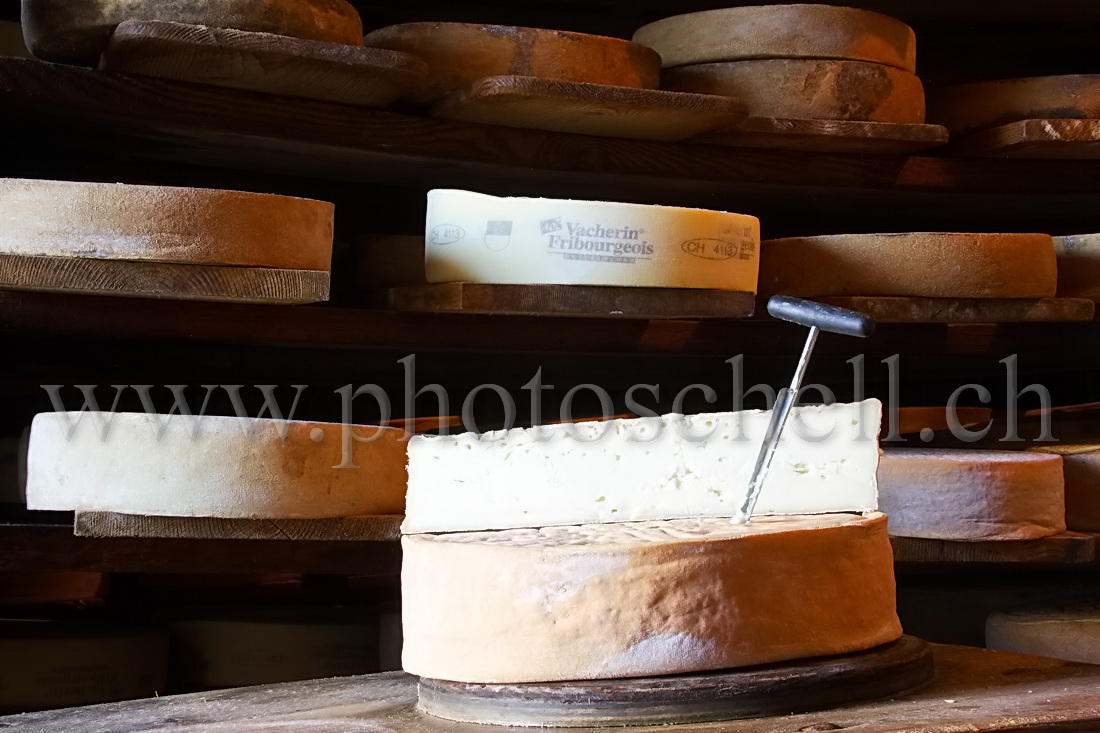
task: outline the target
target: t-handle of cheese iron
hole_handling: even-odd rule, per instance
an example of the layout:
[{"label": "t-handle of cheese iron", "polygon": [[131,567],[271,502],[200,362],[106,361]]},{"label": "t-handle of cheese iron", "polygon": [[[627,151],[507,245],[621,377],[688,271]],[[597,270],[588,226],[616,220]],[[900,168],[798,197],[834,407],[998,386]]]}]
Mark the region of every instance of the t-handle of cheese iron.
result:
[{"label": "t-handle of cheese iron", "polygon": [[813,349],[820,330],[851,336],[868,337],[874,332],[875,322],[868,316],[851,310],[787,296],[773,296],[768,303],[768,311],[773,317],[811,327],[790,387],[779,390],[773,411],[748,487],[746,497],[734,521],[747,524],[756,505],[781,434],[791,408],[795,402]]}]

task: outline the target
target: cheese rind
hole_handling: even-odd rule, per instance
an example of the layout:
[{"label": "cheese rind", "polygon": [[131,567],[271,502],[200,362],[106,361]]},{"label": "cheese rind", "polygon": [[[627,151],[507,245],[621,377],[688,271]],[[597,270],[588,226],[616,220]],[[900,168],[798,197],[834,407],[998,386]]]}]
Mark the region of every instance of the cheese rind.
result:
[{"label": "cheese rind", "polygon": [[1064,488],[1061,457],[1009,451],[973,451],[952,449],[887,448],[877,468],[880,505],[890,518],[890,533],[895,536],[972,541],[985,540],[1031,540],[1055,534],[1066,530]]},{"label": "cheese rind", "polygon": [[94,65],[116,26],[126,20],[158,20],[276,34],[314,40],[362,46],[362,24],[356,8],[343,0],[169,0],[22,0],[22,19],[24,39],[34,55],[48,61]]},{"label": "cheese rind", "polygon": [[1100,532],[1100,444],[1081,444],[1079,445],[1037,445],[1029,446],[1028,451],[1052,454],[1061,456],[1065,486],[1065,514],[1066,528],[1073,531],[1092,532]]},{"label": "cheese rind", "polygon": [[767,240],[761,244],[760,294],[765,295],[783,294],[798,297],[849,296],[900,296],[946,298],[1053,298],[1057,288],[1057,265],[1052,238],[1045,234],[947,233],[917,232],[913,233],[841,234]]},{"label": "cheese rind", "polygon": [[642,27],[634,34],[633,41],[653,48],[660,54],[665,68],[694,64],[753,59],[786,58],[844,59],[880,63],[915,72],[915,35],[912,29],[900,21],[877,13],[851,8],[812,4],[792,4],[727,8],[697,12],[665,18]]},{"label": "cheese rind", "polygon": [[1100,234],[1084,234],[1078,235],[1055,236],[1053,240],[1058,264],[1058,279],[1057,296],[1067,298],[1084,298],[1100,302]]},{"label": "cheese rind", "polygon": [[1065,76],[1030,77],[957,85],[930,91],[928,99],[928,117],[930,122],[946,126],[955,135],[1026,119],[1075,119],[1100,117],[1100,75],[1064,75]]},{"label": "cheese rind", "polygon": [[212,265],[227,265],[329,271],[333,239],[333,205],[326,202],[291,197],[224,190],[117,184],[16,179],[0,179],[0,250],[1,254],[129,260]]},{"label": "cheese rind", "polygon": [[759,220],[755,217],[719,211],[633,204],[534,198],[502,198],[459,190],[432,190],[428,196],[425,267],[429,283],[464,282],[511,284],[568,284],[649,287],[708,288],[749,292],[756,291],[759,242]]},{"label": "cheese rind", "polygon": [[[409,487],[403,533],[442,532],[715,516],[729,517],[738,515],[771,413],[754,411],[614,420],[449,436],[417,435],[409,441]],[[758,514],[800,514],[877,509],[875,475],[882,404],[873,399],[862,403],[799,407],[793,409],[754,512]]]},{"label": "cheese rind", "polygon": [[1100,665],[1100,604],[1083,602],[1059,607],[1025,609],[996,613],[989,616],[986,626],[986,648],[1057,658]]},{"label": "cheese rind", "polygon": [[[32,423],[28,462],[27,504],[30,509],[101,511],[152,515],[257,518],[330,517],[366,514],[400,514],[404,508],[406,444],[401,430],[333,424],[208,416],[194,419],[198,427],[194,439],[191,434],[192,418],[142,413],[69,413],[39,413]],[[334,468],[343,463],[341,431],[347,427],[366,438],[378,434],[373,441],[354,444],[351,455],[357,468]],[[96,428],[97,415],[111,424],[105,440]],[[67,427],[82,416],[70,439]]]},{"label": "cheese rind", "polygon": [[882,64],[854,61],[811,59],[761,59],[733,62],[688,65],[667,70],[662,74],[662,88],[672,91],[728,96],[740,99],[748,104],[750,115],[761,116],[868,121],[908,124],[924,123],[925,107],[923,87],[919,78],[911,72]]},{"label": "cheese rind", "polygon": [[714,518],[403,537],[402,581],[404,644],[402,663],[406,672],[433,678],[475,683],[512,683],[663,675],[726,668],[862,650],[896,639],[902,633],[895,611],[892,557],[883,514],[864,516],[845,514],[757,519],[745,526]]}]

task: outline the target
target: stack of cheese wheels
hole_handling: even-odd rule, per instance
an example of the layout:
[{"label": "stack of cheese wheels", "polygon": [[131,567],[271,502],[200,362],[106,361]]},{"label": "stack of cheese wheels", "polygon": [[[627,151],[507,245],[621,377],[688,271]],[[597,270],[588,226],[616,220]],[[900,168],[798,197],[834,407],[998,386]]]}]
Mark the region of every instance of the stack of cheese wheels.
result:
[{"label": "stack of cheese wheels", "polygon": [[1043,234],[945,233],[909,233],[824,235],[765,240],[761,247],[760,293],[764,295],[782,294],[798,297],[852,296],[901,296],[935,298],[1051,298],[1057,293],[1057,262],[1052,237]]},{"label": "stack of cheese wheels", "polygon": [[1058,265],[1058,278],[1057,293],[1059,297],[1088,299],[1100,302],[1100,234],[1054,236],[1054,243]]},{"label": "stack of cheese wheels", "polygon": [[1029,446],[1028,451],[1061,456],[1065,487],[1065,518],[1066,528],[1073,531],[1100,532],[1100,444],[1088,444],[1058,445],[1037,445]]},{"label": "stack of cheese wheels", "polygon": [[13,712],[91,704],[149,697],[166,691],[168,641],[164,632],[86,623],[27,620],[8,620],[0,622],[0,711]]},{"label": "stack of cheese wheels", "polygon": [[194,0],[22,0],[22,25],[27,46],[35,56],[49,61],[95,65],[116,25],[129,20],[157,20],[275,34],[311,40],[362,46],[362,23],[355,7],[344,0]]},{"label": "stack of cheese wheels", "polygon": [[1020,78],[958,85],[935,90],[929,94],[929,117],[932,122],[946,126],[952,134],[963,134],[1020,120],[1031,119],[1100,119],[1100,75],[1067,75],[1060,76]]},{"label": "stack of cheese wheels", "polygon": [[312,606],[258,606],[236,608],[204,609],[177,612],[168,623],[172,638],[171,679],[175,689],[192,690],[233,687],[378,672],[378,616],[364,608]]},{"label": "stack of cheese wheels", "polygon": [[427,61],[429,72],[428,89],[411,99],[424,103],[433,102],[450,93],[462,91],[480,79],[491,76],[518,75],[630,88],[655,89],[659,86],[660,58],[652,49],[621,39],[564,31],[507,26],[445,22],[416,22],[385,27],[368,33],[364,39],[367,46],[409,53]]},{"label": "stack of cheese wheels", "polygon": [[425,677],[472,683],[515,683],[647,676],[720,669],[862,650],[897,639],[902,632],[895,612],[892,558],[883,515],[876,511],[875,474],[880,403],[797,408],[782,439],[754,519],[746,525],[732,521],[743,501],[745,486],[770,416],[764,411],[612,420],[453,436],[415,436],[409,443],[409,501],[403,539],[402,597],[405,671]]},{"label": "stack of cheese wheels", "polygon": [[402,429],[216,416],[200,417],[138,413],[59,412],[37,414],[32,425],[28,463],[27,505],[30,509],[102,511],[149,515],[255,518],[333,517],[357,515],[400,514],[404,509],[406,445]]},{"label": "stack of cheese wheels", "polygon": [[1059,533],[1066,529],[1066,511],[1061,457],[1022,452],[948,449],[887,448],[878,466],[878,486],[882,509],[890,515],[890,533],[896,536],[968,541],[1001,540],[1031,540]]},{"label": "stack of cheese wheels", "polygon": [[425,254],[426,277],[430,283],[465,282],[516,284],[569,284],[648,287],[703,288],[756,292],[758,268],[759,220],[755,217],[719,211],[635,204],[532,198],[503,198],[459,190],[432,190],[428,196]]},{"label": "stack of cheese wheels", "polygon": [[654,48],[663,58],[662,88],[675,91],[722,95],[744,99],[753,115],[761,116],[905,123],[923,123],[925,112],[924,88],[915,73],[915,37],[911,28],[897,20],[864,10],[823,5],[800,4],[741,7],[704,11],[671,17],[644,26],[635,33],[633,41]]},{"label": "stack of cheese wheels", "polygon": [[1100,603],[1084,601],[1057,606],[1031,607],[991,614],[986,623],[986,648],[1057,658],[1100,665]]}]

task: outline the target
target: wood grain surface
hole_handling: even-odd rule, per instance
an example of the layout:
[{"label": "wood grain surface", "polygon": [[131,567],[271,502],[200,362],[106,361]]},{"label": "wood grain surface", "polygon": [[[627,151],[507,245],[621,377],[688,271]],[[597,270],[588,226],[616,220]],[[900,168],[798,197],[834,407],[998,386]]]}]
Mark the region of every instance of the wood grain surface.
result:
[{"label": "wood grain surface", "polygon": [[1017,121],[968,134],[952,141],[950,148],[952,154],[964,157],[1078,159],[1100,159],[1100,119],[1030,119]]},{"label": "wood grain surface", "polygon": [[1069,565],[1091,563],[1095,557],[1095,538],[1090,535],[1073,532],[1064,532],[1060,534],[1034,540],[988,541],[969,542],[907,537],[890,537],[896,563],[912,564],[935,564],[940,563],[963,564],[1022,564]]},{"label": "wood grain surface", "polygon": [[[739,721],[735,727],[728,723],[685,724],[675,730],[685,733],[787,733],[851,729],[864,733],[1064,733],[1094,731],[1100,728],[1100,666],[966,647],[932,645],[937,672],[934,682],[911,694],[816,712]],[[0,724],[23,733],[94,730],[98,733],[144,733],[155,729],[179,733],[244,733],[277,731],[286,733],[526,733],[530,728],[453,723],[416,710],[416,678],[397,672],[240,688],[52,711],[0,718]],[[637,731],[669,732],[669,727],[639,727]],[[607,728],[575,729],[571,731],[607,732]]]},{"label": "wood grain surface", "polygon": [[882,323],[986,323],[1092,321],[1096,305],[1091,300],[1063,298],[1019,299],[974,298],[970,299],[940,298],[837,296],[816,299],[822,302],[862,312]]},{"label": "wood grain surface", "polygon": [[669,319],[692,318],[741,318],[753,315],[755,295],[747,292],[680,288],[643,288],[576,285],[525,285],[470,283],[443,283],[431,285],[391,288],[388,292],[388,307],[401,311],[450,312],[525,315],[611,316],[619,318]]},{"label": "wood grain surface", "polygon": [[747,105],[739,100],[723,96],[684,93],[563,81],[529,76],[494,76],[480,79],[464,91],[447,96],[434,107],[432,116],[461,121],[522,128],[621,138],[662,141],[678,141],[741,122],[747,117]]},{"label": "wood grain surface", "polygon": [[121,23],[115,30],[100,60],[100,68],[118,72],[366,107],[386,107],[400,96],[420,90],[426,84],[427,65],[412,55],[388,50],[309,40],[271,34],[150,20],[132,20]]},{"label": "wood grain surface", "polygon": [[138,297],[252,303],[293,304],[326,301],[329,296],[329,273],[324,271],[197,265],[68,257],[29,256],[0,254],[0,289],[42,291]]},{"label": "wood grain surface", "polygon": [[339,541],[397,541],[400,537],[400,526],[404,515],[390,515],[305,519],[236,519],[201,517],[180,517],[133,515],[110,512],[76,512],[74,524],[74,535],[82,537],[100,537],[253,540]]},{"label": "wood grain surface", "polygon": [[839,120],[808,119],[752,116],[737,125],[696,136],[692,142],[714,145],[756,148],[776,148],[811,152],[903,155],[944,145],[948,140],[948,131],[941,126],[925,124],[908,124]]}]

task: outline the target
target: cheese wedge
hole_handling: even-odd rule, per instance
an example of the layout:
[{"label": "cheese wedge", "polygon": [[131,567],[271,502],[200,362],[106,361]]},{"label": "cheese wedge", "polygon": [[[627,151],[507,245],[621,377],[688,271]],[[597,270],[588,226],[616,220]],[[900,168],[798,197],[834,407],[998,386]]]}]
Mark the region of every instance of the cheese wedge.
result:
[{"label": "cheese wedge", "polygon": [[[29,509],[101,511],[153,515],[258,518],[331,517],[365,514],[400,514],[404,509],[406,444],[401,439],[404,431],[393,428],[355,427],[355,432],[365,438],[377,434],[373,441],[353,444],[351,456],[357,468],[334,468],[342,463],[342,425],[209,416],[198,418],[139,413],[86,413],[78,423],[79,413],[40,413],[32,423],[28,462],[27,504]],[[111,424],[104,439],[97,429],[97,417]],[[68,428],[77,424],[70,437]]]},{"label": "cheese wedge", "polygon": [[674,16],[642,26],[634,35],[633,41],[655,49],[660,55],[665,68],[694,64],[772,58],[844,59],[873,62],[897,67],[911,72],[915,71],[915,36],[911,28],[898,20],[876,13],[858,9],[816,4],[792,4],[725,8]]},{"label": "cheese wedge", "polygon": [[108,259],[329,271],[333,241],[333,205],[326,202],[282,196],[224,190],[0,178],[0,254]]},{"label": "cheese wedge", "polygon": [[470,282],[512,284],[569,284],[649,287],[706,288],[755,292],[758,267],[759,220],[755,217],[719,211],[635,204],[532,198],[502,198],[459,190],[433,190],[428,194],[425,265],[428,282]]},{"label": "cheese wedge", "polygon": [[892,557],[884,514],[765,517],[745,525],[709,518],[403,537],[402,583],[404,646],[402,661],[406,672],[431,678],[476,683],[514,683],[664,675],[745,666],[866,649],[898,638],[902,632],[895,611]]},{"label": "cheese wedge", "polygon": [[429,69],[428,90],[410,97],[420,103],[430,103],[447,94],[464,90],[480,78],[502,75],[521,75],[557,80],[636,88],[657,89],[659,82],[660,57],[651,49],[622,39],[564,31],[508,26],[446,22],[418,22],[389,26],[368,33],[364,39],[367,46],[413,54],[427,62]]},{"label": "cheese wedge", "polygon": [[723,63],[695,64],[666,70],[662,75],[662,88],[671,91],[718,95],[738,98],[748,104],[750,114],[760,116],[867,121],[908,124],[924,123],[925,101],[922,83],[914,73],[886,65],[865,62],[815,59],[760,59]]},{"label": "cheese wedge", "polygon": [[[729,517],[738,515],[771,413],[757,410],[731,413],[680,415],[580,423],[451,436],[414,435],[409,444],[409,488],[403,533],[442,532],[712,516]],[[793,408],[755,510],[757,514],[798,514],[873,510],[878,507],[875,480],[881,405],[876,399],[858,403]]]},{"label": "cheese wedge", "polygon": [[1061,456],[1065,486],[1065,520],[1067,530],[1086,532],[1100,532],[1100,444],[1056,445],[1037,445],[1029,446],[1028,451],[1057,455]]},{"label": "cheese wedge", "polygon": [[23,32],[27,45],[35,56],[49,61],[94,65],[116,26],[125,20],[158,20],[269,33],[313,40],[362,46],[362,24],[356,9],[344,0],[176,0],[22,0],[22,16]]},{"label": "cheese wedge", "polygon": [[901,296],[947,298],[1053,298],[1057,288],[1057,264],[1051,236],[1041,234],[918,233],[842,234],[766,240],[761,247],[760,293],[766,295],[782,294],[798,297],[846,296]]},{"label": "cheese wedge", "polygon": [[1003,612],[990,615],[986,625],[986,644],[987,648],[1096,664],[1100,664],[1100,604],[1093,602],[1081,602],[1058,607],[1034,608]]},{"label": "cheese wedge", "polygon": [[957,85],[930,91],[928,99],[928,117],[930,122],[948,127],[952,135],[965,134],[978,129],[996,126],[1023,119],[1072,119],[1100,117],[1100,75],[1065,75],[1065,76],[1031,77]]},{"label": "cheese wedge", "polygon": [[1031,540],[1062,532],[1066,529],[1066,510],[1061,457],[1006,451],[974,451],[953,449],[886,448],[878,466],[879,505],[890,518],[890,532],[894,536],[957,540]]},{"label": "cheese wedge", "polygon": [[1067,298],[1084,298],[1100,302],[1100,234],[1084,234],[1078,235],[1057,236],[1053,237],[1058,266],[1058,277],[1057,296]]}]

